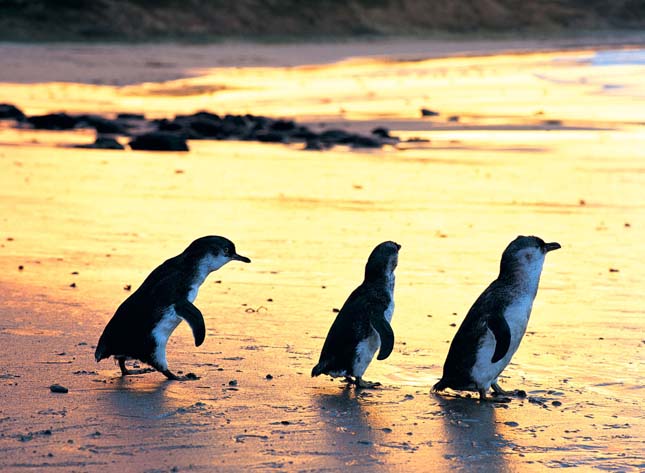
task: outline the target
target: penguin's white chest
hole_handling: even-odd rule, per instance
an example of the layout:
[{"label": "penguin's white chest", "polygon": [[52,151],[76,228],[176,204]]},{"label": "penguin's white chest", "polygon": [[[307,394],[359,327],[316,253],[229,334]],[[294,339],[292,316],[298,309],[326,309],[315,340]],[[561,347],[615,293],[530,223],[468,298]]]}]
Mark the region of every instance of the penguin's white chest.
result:
[{"label": "penguin's white chest", "polygon": [[154,357],[157,362],[163,369],[167,369],[166,350],[167,341],[171,335],[183,319],[177,315],[173,306],[170,306],[163,314],[160,321],[157,324],[152,331],[152,336],[156,343]]},{"label": "penguin's white chest", "polygon": [[[371,328],[371,334],[366,338],[357,344],[353,366],[353,372],[354,376],[362,377],[377,351],[380,347],[381,343],[380,337],[377,331],[373,328]],[[390,302],[384,313],[385,319],[390,323],[392,319],[394,310],[394,306],[393,291],[390,291]]]},{"label": "penguin's white chest", "polygon": [[390,299],[391,297],[390,303],[385,312],[384,315],[389,324],[391,322],[393,316],[394,308],[394,301],[393,296],[394,295],[390,294]]},{"label": "penguin's white chest", "polygon": [[196,298],[197,297],[200,286],[200,284],[195,284],[191,286],[187,295],[187,300],[192,303],[193,303]]},{"label": "penguin's white chest", "polygon": [[480,342],[477,353],[475,363],[472,368],[471,373],[472,378],[479,389],[488,389],[506,367],[509,363],[517,349],[526,331],[531,311],[534,298],[528,295],[518,298],[506,308],[503,315],[509,327],[511,336],[509,348],[507,352],[503,357],[495,363],[491,362],[496,346],[496,341],[492,332],[488,329]]}]

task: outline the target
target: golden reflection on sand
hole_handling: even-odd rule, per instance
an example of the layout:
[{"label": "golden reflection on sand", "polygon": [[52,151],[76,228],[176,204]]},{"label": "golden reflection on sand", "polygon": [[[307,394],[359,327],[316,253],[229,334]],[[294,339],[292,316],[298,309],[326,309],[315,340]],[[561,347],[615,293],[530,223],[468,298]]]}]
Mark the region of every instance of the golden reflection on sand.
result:
[{"label": "golden reflection on sand", "polygon": [[[70,84],[0,84],[0,93],[31,114],[60,110],[71,112],[145,112],[151,118],[201,110],[286,116],[314,122],[322,117],[367,130],[385,120],[401,137],[419,136],[431,140],[422,146],[357,153],[341,147],[324,152],[305,152],[297,145],[193,141],[189,153],[82,150],[66,146],[93,139],[88,131],[46,132],[0,128],[0,284],[3,290],[0,354],[7,362],[0,395],[6,408],[5,438],[34,466],[52,449],[55,459],[77,466],[93,461],[123,467],[135,454],[139,465],[196,465],[209,469],[222,463],[271,468],[372,466],[376,469],[483,466],[481,471],[523,471],[566,465],[627,469],[642,466],[643,307],[642,282],[645,169],[642,66],[590,67],[588,51],[407,62],[349,61],[322,67],[216,69],[202,76],[167,83],[117,87]],[[153,373],[122,381],[111,363],[94,364],[90,349],[119,302],[161,261],[180,252],[195,237],[208,234],[228,235],[254,264],[227,266],[209,277],[197,300],[209,330],[203,347],[194,348],[189,329],[182,325],[169,344],[168,355],[178,367],[202,377],[193,383],[169,384]],[[563,250],[548,256],[527,335],[502,381],[505,387],[525,389],[535,402],[515,400],[507,408],[427,394],[439,375],[449,341],[471,304],[497,273],[501,251],[516,234],[535,234],[562,244]],[[401,243],[393,324],[397,342],[391,358],[371,364],[366,377],[385,383],[384,390],[357,395],[326,379],[308,378],[336,309],[361,280],[366,257],[377,242],[391,239]],[[54,441],[18,442],[19,434],[54,428]],[[69,385],[69,397],[40,397],[54,381]],[[425,121],[418,117],[421,106],[437,109],[442,115]],[[624,86],[620,94],[601,85],[618,77]],[[78,450],[58,440],[72,438]],[[29,397],[28,409],[14,400]],[[44,365],[53,359],[67,365]]]}]

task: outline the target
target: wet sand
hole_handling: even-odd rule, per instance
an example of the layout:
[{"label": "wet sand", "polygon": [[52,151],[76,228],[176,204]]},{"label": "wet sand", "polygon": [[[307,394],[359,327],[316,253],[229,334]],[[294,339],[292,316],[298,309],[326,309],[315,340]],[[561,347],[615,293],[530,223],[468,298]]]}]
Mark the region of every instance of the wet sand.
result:
[{"label": "wet sand", "polygon": [[[120,88],[65,84],[2,84],[3,96],[31,113],[60,110],[145,111],[166,115],[205,108],[255,112],[366,129],[386,122],[397,134],[431,139],[414,147],[355,153],[341,147],[325,152],[305,152],[295,146],[234,142],[192,141],[189,154],[71,149],[63,145],[93,140],[87,131],[58,133],[0,128],[0,289],[3,299],[0,315],[0,465],[4,471],[87,471],[392,470],[535,471],[564,467],[636,472],[645,466],[643,407],[643,255],[645,127],[642,112],[642,65],[621,65],[609,69],[593,66],[594,51],[408,62],[354,61],[317,68],[217,69],[195,79]],[[196,301],[207,322],[205,344],[195,349],[189,328],[183,323],[168,344],[168,360],[173,370],[196,373],[201,379],[178,384],[155,372],[122,379],[112,361],[95,364],[92,353],[99,334],[119,303],[159,262],[179,252],[195,237],[207,234],[228,235],[253,264],[229,264],[209,277]],[[525,389],[529,398],[485,405],[471,399],[430,394],[457,326],[477,296],[496,275],[501,251],[516,234],[537,234],[564,247],[547,258],[527,335],[501,381],[504,387]],[[388,360],[372,363],[365,377],[385,384],[378,390],[348,391],[337,381],[309,376],[335,312],[362,277],[365,260],[373,246],[387,238],[402,244],[395,294],[395,350]],[[204,93],[192,86],[216,83],[240,87],[225,94]],[[421,121],[416,114],[422,104],[442,111],[441,117]],[[191,90],[188,95],[142,93],[149,88]],[[70,388],[66,395],[49,392],[54,382]],[[461,122],[446,121],[454,113]]]}]

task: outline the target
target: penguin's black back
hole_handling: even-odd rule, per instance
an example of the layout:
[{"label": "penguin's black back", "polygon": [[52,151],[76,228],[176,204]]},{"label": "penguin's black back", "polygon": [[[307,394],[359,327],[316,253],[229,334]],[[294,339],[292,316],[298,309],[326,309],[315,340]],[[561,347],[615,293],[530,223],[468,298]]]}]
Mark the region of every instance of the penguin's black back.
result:
[{"label": "penguin's black back", "polygon": [[435,390],[442,390],[448,387],[455,389],[468,389],[472,387],[471,370],[475,363],[480,344],[488,329],[487,321],[491,315],[503,313],[506,307],[512,303],[514,296],[510,286],[502,279],[498,278],[490,284],[488,288],[480,295],[468,312],[451,343],[448,355],[444,364],[442,378],[435,386]]},{"label": "penguin's black back", "polygon": [[105,328],[99,340],[95,354],[95,359],[99,361],[112,355],[122,355],[148,362],[155,347],[155,342],[152,336],[152,330],[161,319],[165,309],[181,299],[186,299],[196,268],[185,252],[177,256],[167,260],[150,273],[139,288],[126,299],[118,308],[114,315]]},{"label": "penguin's black back", "polygon": [[357,345],[371,335],[373,329],[370,320],[372,315],[383,316],[391,301],[390,295],[381,285],[368,282],[364,282],[352,292],[338,314],[329,331],[321,352],[319,362],[312,371],[313,377],[325,373],[346,371],[348,376],[352,376],[353,366]]}]

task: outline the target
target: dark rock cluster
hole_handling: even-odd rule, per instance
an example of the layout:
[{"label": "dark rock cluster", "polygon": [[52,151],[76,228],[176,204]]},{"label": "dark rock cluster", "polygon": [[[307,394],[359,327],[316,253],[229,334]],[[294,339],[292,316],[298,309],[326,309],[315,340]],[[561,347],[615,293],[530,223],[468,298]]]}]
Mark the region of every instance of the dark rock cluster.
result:
[{"label": "dark rock cluster", "polygon": [[319,132],[315,132],[308,127],[287,119],[278,119],[250,114],[221,116],[214,113],[204,111],[189,115],[178,115],[171,119],[163,119],[147,120],[143,114],[118,114],[115,119],[93,114],[72,115],[65,113],[55,113],[43,115],[26,116],[15,106],[8,104],[0,104],[0,120],[15,120],[18,126],[46,130],[69,130],[79,128],[95,128],[97,135],[96,143],[78,146],[85,148],[114,149],[125,149],[117,140],[115,136],[125,136],[130,138],[129,147],[134,150],[175,151],[189,151],[187,140],[229,140],[252,141],[271,143],[303,143],[306,150],[324,150],[337,145],[343,145],[355,148],[380,148],[387,144],[396,144],[400,139],[391,135],[387,129],[381,127],[374,129],[370,135],[360,134],[338,129],[330,129]]}]

